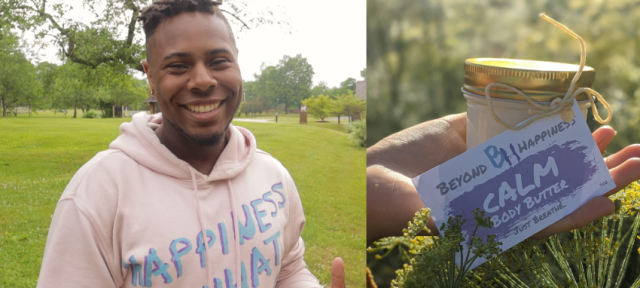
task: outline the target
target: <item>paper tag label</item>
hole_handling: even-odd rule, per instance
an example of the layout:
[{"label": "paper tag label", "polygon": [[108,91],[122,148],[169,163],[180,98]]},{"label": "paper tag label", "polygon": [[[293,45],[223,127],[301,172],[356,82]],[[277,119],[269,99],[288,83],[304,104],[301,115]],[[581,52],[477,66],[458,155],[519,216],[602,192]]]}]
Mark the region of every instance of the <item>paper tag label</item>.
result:
[{"label": "paper tag label", "polygon": [[[476,236],[485,241],[487,235],[495,234],[497,241],[502,242],[502,251],[506,250],[566,216],[595,196],[600,196],[616,187],[614,183],[578,106],[574,100],[573,110],[575,117],[571,122],[564,122],[559,114],[541,119],[518,131],[508,130],[412,180],[426,207],[431,208],[431,215],[438,228],[450,217],[461,215],[466,221],[462,228],[468,242],[476,225],[472,211],[478,207],[495,223],[491,229],[479,227]],[[472,268],[484,263],[487,259],[477,259]]]}]

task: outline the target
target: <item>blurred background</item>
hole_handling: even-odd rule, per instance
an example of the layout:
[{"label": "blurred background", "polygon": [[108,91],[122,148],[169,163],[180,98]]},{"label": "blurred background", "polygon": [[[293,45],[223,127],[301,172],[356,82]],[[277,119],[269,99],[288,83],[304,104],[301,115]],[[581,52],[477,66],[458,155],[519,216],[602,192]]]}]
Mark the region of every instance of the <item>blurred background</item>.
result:
[{"label": "blurred background", "polygon": [[[463,66],[465,59],[479,57],[497,57],[561,62],[578,64],[580,60],[579,42],[553,25],[538,17],[543,12],[572,29],[586,41],[587,55],[586,65],[595,68],[597,77],[592,87],[601,93],[614,109],[614,117],[610,125],[619,132],[605,153],[613,153],[632,143],[640,143],[640,28],[640,0],[537,0],[533,1],[515,0],[367,0],[367,135],[367,146],[371,146],[384,137],[415,124],[449,114],[466,112],[466,102],[460,91],[464,74]],[[398,255],[393,253],[379,261],[369,254],[367,262],[379,287],[388,287],[396,269],[400,268],[403,262]],[[589,112],[588,126],[593,130],[600,125]],[[600,108],[600,115],[606,118],[606,111]]]},{"label": "blurred background", "polygon": [[[515,0],[394,0],[367,0],[367,50],[368,146],[393,133],[418,123],[450,114],[466,111],[466,102],[460,90],[463,84],[463,64],[465,59],[479,57],[497,57],[561,62],[578,64],[580,60],[579,42],[553,25],[538,17],[543,12],[574,30],[585,40],[587,49],[587,65],[596,69],[596,78],[593,88],[601,93],[614,109],[614,117],[610,125],[619,132],[607,151],[614,152],[631,143],[640,143],[640,6],[640,0],[537,0],[533,1]],[[598,126],[590,115],[589,124],[592,129]],[[601,116],[606,117],[606,111],[601,111]]]}]

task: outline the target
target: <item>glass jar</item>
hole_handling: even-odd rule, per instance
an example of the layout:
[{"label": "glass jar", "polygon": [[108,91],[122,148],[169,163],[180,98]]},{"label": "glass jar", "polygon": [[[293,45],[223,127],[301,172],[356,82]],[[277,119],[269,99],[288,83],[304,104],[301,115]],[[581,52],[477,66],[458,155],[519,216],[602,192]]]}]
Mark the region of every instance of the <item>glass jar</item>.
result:
[{"label": "glass jar", "polygon": [[[568,90],[571,82],[579,68],[579,65],[551,62],[496,58],[473,58],[465,60],[465,68],[464,85],[462,89],[463,94],[467,101],[467,113],[466,146],[468,150],[508,129],[494,120],[488,107],[485,92],[485,86],[495,82],[509,85],[520,90],[538,104],[548,107],[555,98],[563,98]],[[516,125],[535,115],[530,104],[524,99],[513,91],[504,88],[493,86],[490,93],[495,114],[506,123]],[[580,77],[575,86],[574,90],[580,87],[591,87],[595,77],[595,69],[585,66]],[[584,119],[586,120],[587,110],[592,106],[586,94],[582,93],[576,97]]]}]

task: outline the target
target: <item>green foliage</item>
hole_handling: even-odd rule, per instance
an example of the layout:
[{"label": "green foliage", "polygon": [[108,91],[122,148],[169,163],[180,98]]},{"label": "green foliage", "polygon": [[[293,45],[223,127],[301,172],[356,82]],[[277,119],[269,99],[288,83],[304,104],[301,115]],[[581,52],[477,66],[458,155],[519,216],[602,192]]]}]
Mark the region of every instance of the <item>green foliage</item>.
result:
[{"label": "green foliage", "polygon": [[349,132],[350,130],[349,138],[353,144],[357,145],[361,147],[366,147],[366,136],[367,132],[366,127],[366,121],[358,120],[359,121],[354,121],[349,124]]},{"label": "green foliage", "polygon": [[356,79],[350,77],[344,81],[340,83],[340,88],[347,89],[353,92],[356,90]]},{"label": "green foliage", "polygon": [[[537,16],[543,12],[571,28],[586,41],[587,65],[595,68],[597,74],[593,87],[611,103],[615,113],[611,124],[619,133],[610,145],[611,151],[617,151],[628,144],[640,142],[640,53],[637,53],[640,42],[637,27],[640,27],[640,0],[615,0],[599,2],[584,0],[548,0],[532,1],[460,0],[442,1],[434,0],[416,1],[402,0],[396,1],[372,0],[367,3],[367,70],[369,110],[369,146],[388,135],[421,122],[454,113],[466,112],[466,103],[460,91],[464,80],[464,59],[478,57],[498,57],[574,63],[579,63],[579,46],[576,40]],[[594,123],[590,115],[589,122],[593,129]]]},{"label": "green foliage", "polygon": [[2,117],[7,116],[7,111],[19,105],[34,107],[40,107],[42,104],[41,90],[42,88],[38,79],[37,71],[33,64],[29,62],[25,55],[19,47],[19,40],[6,27],[0,28],[0,105],[2,108]]},{"label": "green foliage", "polygon": [[[58,46],[63,47],[60,52],[61,58],[92,68],[97,68],[104,65],[124,71],[131,68],[143,72],[140,62],[146,55],[143,33],[140,22],[136,20],[142,8],[152,3],[148,0],[114,0],[102,1],[84,0],[71,3],[45,1],[13,0],[3,2],[0,24],[10,25],[23,30],[30,30],[35,33],[43,47],[47,44],[42,42],[45,36],[53,36]],[[276,23],[287,27],[286,21],[276,19],[280,16],[272,11],[261,9],[251,9],[251,1],[241,0],[224,1],[221,7],[223,12],[232,16],[227,18],[231,24],[241,29]],[[82,9],[92,16],[92,21],[87,23],[71,18],[67,13],[73,9]]]},{"label": "green foliage", "polygon": [[326,82],[321,81],[315,86],[311,90],[311,94],[309,95],[315,96],[322,95],[326,95],[333,99],[337,99],[339,96],[352,94],[355,92],[356,80],[350,77],[344,81],[337,87],[328,87]]},{"label": "green foliage", "polygon": [[312,84],[312,78],[314,74],[312,66],[308,63],[307,59],[298,54],[294,58],[286,55],[280,60],[279,65],[263,67],[261,73],[254,75],[256,79],[255,84],[252,85],[250,93],[258,97],[267,99],[270,107],[274,107],[279,103],[284,104],[286,112],[290,106],[300,102],[311,95],[310,91]]},{"label": "green foliage", "polygon": [[243,102],[240,108],[239,109],[239,113],[244,113],[246,117],[248,115],[253,115],[257,114],[262,115],[263,112],[267,112],[269,110],[270,106],[265,98],[261,98],[253,99],[255,98],[250,98],[246,100],[248,101]]},{"label": "green foliage", "polygon": [[329,95],[330,93],[331,88],[329,88],[327,83],[323,81],[320,81],[317,85],[312,88],[311,91],[310,95],[314,96],[323,95]]},{"label": "green foliage", "polygon": [[462,225],[466,222],[459,216],[450,218],[440,227],[440,231],[444,231],[444,237],[432,237],[416,236],[423,231],[431,233],[426,227],[430,214],[430,209],[421,209],[409,224],[408,228],[403,230],[403,241],[388,242],[384,240],[374,243],[375,247],[370,248],[370,252],[390,250],[396,247],[391,245],[405,245],[409,247],[409,253],[416,256],[410,259],[409,264],[404,266],[402,270],[397,270],[397,278],[390,284],[394,287],[423,287],[430,285],[429,287],[449,287],[453,288],[462,287],[464,283],[468,281],[467,276],[471,266],[479,257],[490,258],[502,252],[499,247],[502,243],[495,241],[495,235],[489,235],[486,240],[475,237],[478,227],[491,227],[490,217],[485,217],[484,211],[477,209],[473,211],[476,227],[467,244],[463,245],[467,241],[462,232]]},{"label": "green foliage", "polygon": [[240,117],[242,112],[243,112],[243,108],[246,104],[246,102],[241,102],[239,107],[238,108],[236,112],[235,117]]},{"label": "green foliage", "polygon": [[94,111],[88,111],[82,115],[82,118],[98,118],[98,114]]},{"label": "green foliage", "polygon": [[44,107],[58,109],[74,108],[74,119],[77,115],[77,108],[84,110],[95,108],[100,109],[104,117],[112,117],[111,106],[127,106],[137,109],[147,96],[148,85],[145,80],[139,80],[128,74],[124,74],[105,65],[97,68],[91,68],[70,61],[62,65],[57,65],[44,62],[38,65],[38,77],[43,88],[42,94]]},{"label": "green foliage", "polygon": [[328,115],[339,116],[347,116],[350,122],[352,120],[352,116],[365,114],[366,106],[366,101],[362,101],[356,98],[351,90],[347,90],[347,94],[336,95],[333,99],[330,99],[330,105],[327,111]]},{"label": "green foliage", "polygon": [[[464,273],[464,264],[459,267],[450,265],[454,260],[455,255],[452,251],[459,252],[458,242],[463,240],[456,230],[461,221],[454,218],[449,219],[444,237],[422,237],[416,235],[423,230],[429,215],[426,211],[418,212],[401,239],[395,237],[378,240],[369,251],[386,253],[399,246],[408,247],[412,257],[405,253],[409,262],[402,270],[398,270],[396,280],[391,284],[396,287],[576,287],[640,287],[640,258],[636,251],[640,253],[636,241],[640,226],[640,182],[635,182],[611,197],[616,203],[615,214],[597,220],[580,229],[555,235],[541,241],[526,240],[471,271]],[[493,239],[488,239],[487,244],[482,244],[473,249],[473,254],[486,256],[498,254],[496,243]],[[474,211],[474,217],[479,226],[490,226],[489,219]],[[446,280],[464,277],[463,282],[457,282],[456,286],[447,286]],[[437,251],[438,240],[446,249]],[[481,243],[473,237],[471,243]]]},{"label": "green foliage", "polygon": [[316,97],[311,97],[304,100],[302,102],[303,105],[307,106],[307,112],[311,115],[324,121],[324,118],[329,114],[332,107],[332,100],[328,96],[324,95],[320,95]]}]

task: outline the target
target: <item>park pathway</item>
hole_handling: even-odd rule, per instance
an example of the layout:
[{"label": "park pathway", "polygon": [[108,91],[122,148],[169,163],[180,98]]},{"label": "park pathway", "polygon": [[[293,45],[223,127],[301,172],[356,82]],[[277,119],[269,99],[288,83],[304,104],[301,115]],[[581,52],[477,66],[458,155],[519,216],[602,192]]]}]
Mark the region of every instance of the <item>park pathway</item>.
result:
[{"label": "park pathway", "polygon": [[261,119],[257,119],[239,118],[234,118],[233,121],[248,122],[268,123],[274,123],[274,121],[273,120]]}]

